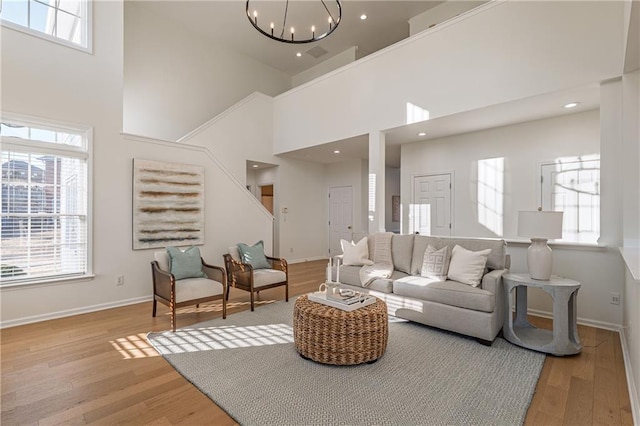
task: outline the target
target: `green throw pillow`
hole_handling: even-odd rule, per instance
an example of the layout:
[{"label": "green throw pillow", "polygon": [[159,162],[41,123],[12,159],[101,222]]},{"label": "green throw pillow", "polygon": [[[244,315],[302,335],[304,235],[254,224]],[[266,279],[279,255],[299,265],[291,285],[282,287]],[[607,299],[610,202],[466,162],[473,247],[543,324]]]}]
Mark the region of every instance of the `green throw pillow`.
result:
[{"label": "green throw pillow", "polygon": [[187,278],[206,278],[206,274],[202,271],[202,264],[200,252],[198,247],[189,247],[184,252],[175,247],[167,247],[166,250],[169,256],[170,264],[170,270],[176,280]]},{"label": "green throw pillow", "polygon": [[251,265],[254,269],[271,269],[271,265],[268,261],[264,253],[264,249],[263,240],[259,240],[254,246],[249,246],[243,243],[240,243],[237,245],[240,252],[241,258],[243,263],[247,263]]}]

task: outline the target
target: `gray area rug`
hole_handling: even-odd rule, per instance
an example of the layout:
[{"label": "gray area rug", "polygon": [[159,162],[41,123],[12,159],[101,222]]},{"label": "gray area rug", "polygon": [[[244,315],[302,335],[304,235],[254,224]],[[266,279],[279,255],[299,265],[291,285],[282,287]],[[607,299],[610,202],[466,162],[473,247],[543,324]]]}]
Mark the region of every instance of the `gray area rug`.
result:
[{"label": "gray area rug", "polygon": [[293,344],[292,320],[294,300],[258,307],[254,312],[246,311],[181,329],[176,332],[149,333],[148,340],[180,373],[242,425],[486,425],[490,424],[509,425],[523,424],[544,361],[545,355],[515,346],[498,337],[490,348],[471,339],[405,321],[390,319],[388,347],[385,354],[376,363],[353,366],[328,366],[300,358]]}]

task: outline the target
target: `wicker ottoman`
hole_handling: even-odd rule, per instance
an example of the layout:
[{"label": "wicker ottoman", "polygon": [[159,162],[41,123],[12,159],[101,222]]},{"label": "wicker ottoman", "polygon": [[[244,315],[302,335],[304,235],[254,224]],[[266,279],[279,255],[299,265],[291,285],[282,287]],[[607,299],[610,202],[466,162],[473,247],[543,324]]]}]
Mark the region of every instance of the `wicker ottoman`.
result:
[{"label": "wicker ottoman", "polygon": [[388,339],[388,320],[386,303],[378,298],[374,304],[349,312],[311,301],[305,295],[300,297],[295,301],[293,322],[295,347],[301,356],[324,364],[341,365],[352,365],[375,361],[385,353]]}]

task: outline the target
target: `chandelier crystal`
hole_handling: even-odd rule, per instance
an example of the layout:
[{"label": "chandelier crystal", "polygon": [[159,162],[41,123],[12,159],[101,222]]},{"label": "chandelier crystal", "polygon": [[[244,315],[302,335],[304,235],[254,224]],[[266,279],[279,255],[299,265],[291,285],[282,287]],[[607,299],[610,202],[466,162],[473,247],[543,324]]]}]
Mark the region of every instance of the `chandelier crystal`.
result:
[{"label": "chandelier crystal", "polygon": [[289,0],[283,1],[272,1],[246,0],[246,7],[247,18],[254,28],[267,37],[280,42],[294,44],[302,44],[318,41],[328,36],[336,30],[341,20],[342,10],[340,0],[292,1],[290,6]]}]

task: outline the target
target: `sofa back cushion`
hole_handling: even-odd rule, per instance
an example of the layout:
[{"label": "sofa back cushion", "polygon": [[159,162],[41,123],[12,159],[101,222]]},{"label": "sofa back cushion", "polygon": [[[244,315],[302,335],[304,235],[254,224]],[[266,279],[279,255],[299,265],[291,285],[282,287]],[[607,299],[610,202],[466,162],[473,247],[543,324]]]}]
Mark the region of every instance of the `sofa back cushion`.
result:
[{"label": "sofa back cushion", "polygon": [[456,244],[464,248],[471,251],[478,251],[490,248],[491,252],[488,257],[486,265],[489,270],[502,269],[506,269],[506,242],[501,239],[468,238],[450,237],[443,237],[415,235],[411,266],[411,275],[419,275],[422,267],[425,250],[429,244],[433,245],[436,250],[448,245],[451,252]]},{"label": "sofa back cushion", "polygon": [[403,235],[395,234],[392,236],[391,249],[394,269],[405,273],[410,274],[414,241],[414,234]]}]

